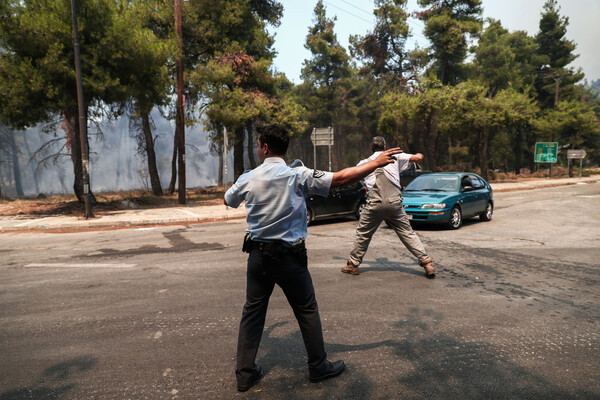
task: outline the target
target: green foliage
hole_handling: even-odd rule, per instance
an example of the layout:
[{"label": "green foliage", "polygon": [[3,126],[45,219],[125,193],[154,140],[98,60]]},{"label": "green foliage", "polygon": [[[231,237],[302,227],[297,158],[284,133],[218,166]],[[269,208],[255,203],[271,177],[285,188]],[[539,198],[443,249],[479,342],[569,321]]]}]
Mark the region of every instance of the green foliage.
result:
[{"label": "green foliage", "polygon": [[590,152],[590,157],[597,156],[600,143],[600,121],[594,111],[592,105],[573,100],[569,101],[561,101],[556,108],[547,111],[540,119],[536,121],[535,127],[539,133],[541,139],[545,141],[557,141],[570,144],[572,149],[585,149]]},{"label": "green foliage", "polygon": [[555,106],[556,89],[556,81],[559,81],[559,100],[572,99],[579,97],[580,92],[575,85],[584,78],[584,74],[580,71],[576,72],[567,66],[578,57],[573,53],[576,47],[574,43],[565,38],[568,24],[568,18],[560,16],[556,0],[547,0],[544,6],[539,25],[540,30],[534,39],[537,45],[539,75],[535,83],[539,103],[544,108],[549,108]]},{"label": "green foliage", "polygon": [[349,64],[349,57],[346,51],[339,43],[333,29],[335,22],[335,18],[331,20],[326,18],[323,2],[319,0],[314,10],[315,16],[314,25],[309,28],[309,33],[306,39],[305,48],[311,52],[313,58],[305,61],[301,76],[304,80],[313,86],[318,87],[330,87],[337,81],[344,78],[348,78],[351,74],[351,70]]},{"label": "green foliage", "polygon": [[374,14],[377,19],[373,31],[363,36],[354,35],[350,38],[352,55],[364,62],[360,70],[361,74],[371,74],[379,79],[383,79],[386,84],[396,87],[405,87],[409,81],[416,79],[416,60],[412,60],[416,54],[405,50],[406,42],[409,37],[408,13],[405,11],[407,0],[377,0],[375,4]]},{"label": "green foliage", "polygon": [[433,73],[444,84],[456,84],[465,79],[466,72],[463,63],[467,54],[469,37],[477,37],[482,27],[481,17],[482,11],[481,0],[418,0],[418,4],[426,9],[415,14],[426,23],[424,33],[431,43],[431,52],[430,56],[432,61],[429,71]]},{"label": "green foliage", "polygon": [[[71,3],[39,0],[21,1],[7,1],[0,13],[0,46],[6,50],[0,57],[0,89],[5,94],[0,101],[0,113],[7,122],[16,127],[31,126],[43,121],[47,121],[66,110],[77,110],[74,57],[72,33]],[[82,71],[86,109],[92,105],[99,107],[125,101],[130,97],[132,88],[141,81],[151,86],[160,81],[153,89],[155,93],[164,94],[164,67],[168,46],[156,39],[151,31],[141,26],[143,2],[103,0],[80,0],[78,4],[78,13]]]},{"label": "green foliage", "polygon": [[[258,124],[276,122],[286,125],[294,135],[297,155],[313,154],[308,136],[313,127],[335,126],[334,168],[343,168],[367,156],[371,137],[384,134],[390,146],[399,146],[408,152],[423,152],[427,169],[444,168],[446,163],[465,168],[520,168],[521,158],[530,160],[533,142],[549,139],[587,150],[590,157],[599,157],[600,80],[593,81],[588,88],[578,83],[584,75],[568,66],[576,58],[574,43],[566,39],[568,19],[561,16],[556,0],[548,0],[541,11],[540,30],[534,38],[523,31],[508,32],[499,21],[490,20],[482,32],[482,0],[418,0],[423,10],[414,14],[425,22],[425,35],[431,42],[430,49],[406,49],[410,33],[406,0],[376,0],[374,4],[375,26],[363,36],[351,36],[351,55],[359,63],[358,67],[337,39],[334,20],[326,17],[324,2],[318,0],[304,46],[311,52],[302,69],[302,84],[296,85],[272,70],[274,37],[266,30],[267,25],[277,26],[284,10],[276,0],[199,0],[182,2],[183,34],[183,54],[175,47],[173,0],[78,0],[85,104],[93,111],[110,107],[118,114],[125,102],[132,102],[140,114],[147,113],[157,104],[172,110],[174,86],[174,60],[183,55],[188,125],[203,117],[215,148],[223,144],[223,128],[227,128],[239,162],[244,137]],[[66,1],[30,0],[0,0],[0,91],[0,114],[3,121],[17,127],[27,127],[66,113],[75,116],[77,107],[70,3]],[[555,81],[559,82],[559,102],[554,106]],[[464,63],[470,49],[475,54],[470,65]],[[477,37],[479,41],[469,49],[469,43]]]},{"label": "green foliage", "polygon": [[474,51],[475,57],[472,67],[473,77],[479,79],[489,86],[489,95],[494,96],[496,92],[510,87],[521,92],[528,91],[535,78],[535,70],[534,63],[536,46],[532,38],[523,31],[517,31],[511,34],[503,27],[499,21],[490,20],[489,26],[485,29]]}]

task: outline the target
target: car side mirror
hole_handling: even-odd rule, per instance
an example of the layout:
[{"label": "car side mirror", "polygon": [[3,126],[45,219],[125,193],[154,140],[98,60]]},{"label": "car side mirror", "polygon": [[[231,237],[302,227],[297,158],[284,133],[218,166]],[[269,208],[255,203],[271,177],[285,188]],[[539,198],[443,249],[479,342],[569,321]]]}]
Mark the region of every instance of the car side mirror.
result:
[{"label": "car side mirror", "polygon": [[464,192],[472,191],[473,189],[473,187],[471,186],[467,186],[463,187],[461,191]]}]

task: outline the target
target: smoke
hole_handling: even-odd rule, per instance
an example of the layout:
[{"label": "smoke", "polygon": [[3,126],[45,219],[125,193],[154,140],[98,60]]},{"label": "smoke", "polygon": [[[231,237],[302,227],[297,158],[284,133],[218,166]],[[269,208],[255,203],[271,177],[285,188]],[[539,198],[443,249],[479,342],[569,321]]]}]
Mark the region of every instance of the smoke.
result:
[{"label": "smoke", "polygon": [[[90,125],[88,129],[90,156],[90,180],[92,191],[96,193],[140,189],[150,189],[150,182],[145,155],[138,155],[136,139],[129,129],[129,118],[125,116],[111,122],[104,122],[99,125],[102,134],[98,136],[96,126]],[[13,131],[18,149],[18,155],[23,191],[26,196],[34,196],[39,193],[52,194],[73,194],[73,165],[67,150],[64,146],[64,132],[57,128],[55,133],[43,132],[40,126],[22,131]],[[207,136],[201,123],[191,127],[186,127],[186,188],[215,186],[218,179],[218,157],[210,154]],[[155,109],[151,115],[155,125],[155,151],[162,189],[167,189],[171,178],[171,166],[175,126],[173,121],[167,120]],[[12,163],[5,156],[0,161],[0,185],[5,193],[10,196],[15,195]],[[233,167],[228,167],[228,183],[233,181]],[[41,147],[54,140],[45,152],[37,152]],[[228,165],[233,166],[233,154],[228,152]],[[49,157],[58,153],[59,157]]]}]

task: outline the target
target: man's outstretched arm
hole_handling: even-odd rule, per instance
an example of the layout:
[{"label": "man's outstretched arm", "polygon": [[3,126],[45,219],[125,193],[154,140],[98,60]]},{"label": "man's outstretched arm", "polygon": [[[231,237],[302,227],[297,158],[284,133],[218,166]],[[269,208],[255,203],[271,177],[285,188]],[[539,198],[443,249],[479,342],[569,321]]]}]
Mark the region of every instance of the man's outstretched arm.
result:
[{"label": "man's outstretched arm", "polygon": [[377,158],[358,166],[346,168],[340,171],[334,173],[331,185],[331,188],[343,186],[356,182],[365,177],[380,167],[382,167],[395,161],[395,160],[392,156],[403,151],[399,148],[394,148],[382,152]]}]

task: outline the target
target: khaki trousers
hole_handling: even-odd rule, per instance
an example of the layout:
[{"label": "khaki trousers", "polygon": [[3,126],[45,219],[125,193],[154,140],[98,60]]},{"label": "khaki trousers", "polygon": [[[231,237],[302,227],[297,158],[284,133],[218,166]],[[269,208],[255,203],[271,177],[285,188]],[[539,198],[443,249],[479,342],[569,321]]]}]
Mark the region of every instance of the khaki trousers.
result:
[{"label": "khaki trousers", "polygon": [[361,213],[360,219],[356,231],[356,237],[349,259],[352,264],[357,267],[361,264],[372,237],[382,221],[386,221],[394,230],[399,238],[408,250],[420,261],[424,260],[429,258],[424,247],[419,238],[412,228],[403,207],[401,191],[385,177],[383,169],[379,168],[375,171],[376,179],[376,183],[369,192],[367,204]]}]

